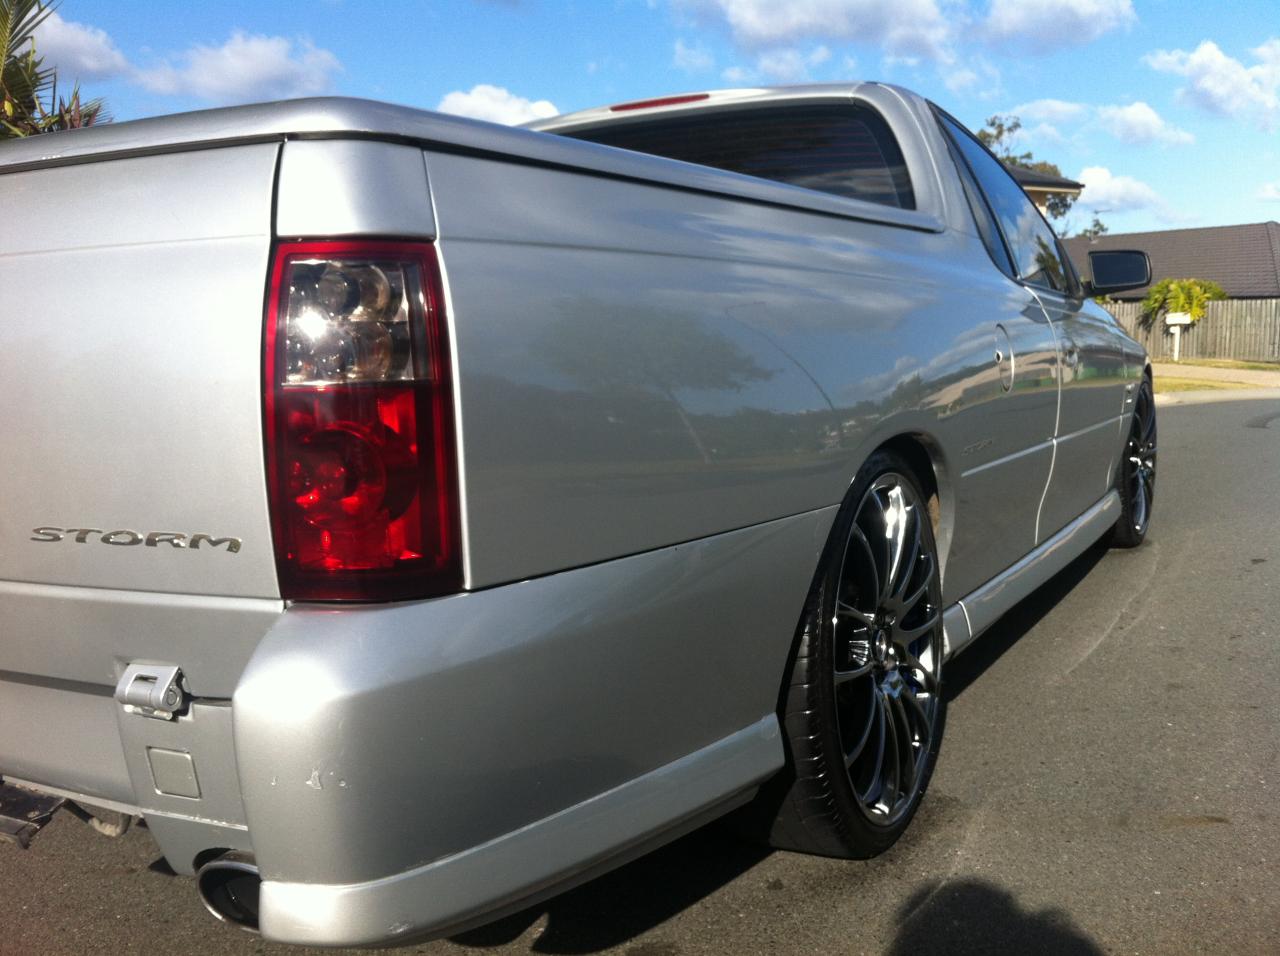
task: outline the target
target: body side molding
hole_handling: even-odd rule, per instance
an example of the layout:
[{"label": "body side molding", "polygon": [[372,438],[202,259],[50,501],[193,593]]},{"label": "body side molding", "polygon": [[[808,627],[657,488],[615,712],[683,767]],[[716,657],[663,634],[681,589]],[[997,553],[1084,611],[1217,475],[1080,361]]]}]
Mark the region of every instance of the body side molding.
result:
[{"label": "body side molding", "polygon": [[[946,611],[946,658],[952,657],[985,631],[1016,604],[1047,582],[1101,537],[1120,516],[1120,499],[1115,490],[1111,490],[1097,503],[1021,560],[953,605]],[[956,618],[955,611],[959,607],[963,617]],[[965,627],[955,626],[964,621]]]}]

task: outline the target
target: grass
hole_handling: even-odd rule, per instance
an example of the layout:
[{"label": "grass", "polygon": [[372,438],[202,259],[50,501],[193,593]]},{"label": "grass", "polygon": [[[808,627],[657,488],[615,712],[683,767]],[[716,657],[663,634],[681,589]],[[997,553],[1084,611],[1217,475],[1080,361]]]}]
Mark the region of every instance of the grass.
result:
[{"label": "grass", "polygon": [[1214,380],[1214,381],[1180,378],[1157,377],[1155,381],[1154,393],[1159,394],[1189,391],[1247,389],[1255,387],[1248,384]]},{"label": "grass", "polygon": [[1179,366],[1195,367],[1196,366],[1240,370],[1271,371],[1280,371],[1280,363],[1261,362],[1224,359],[1187,359],[1176,363],[1170,362],[1166,364],[1175,364]]}]

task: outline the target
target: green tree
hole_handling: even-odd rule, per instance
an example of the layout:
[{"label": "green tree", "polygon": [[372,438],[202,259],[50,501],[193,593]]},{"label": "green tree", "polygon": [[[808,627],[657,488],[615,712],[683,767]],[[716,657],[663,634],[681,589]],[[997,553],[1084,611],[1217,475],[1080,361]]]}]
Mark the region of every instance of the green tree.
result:
[{"label": "green tree", "polygon": [[1206,313],[1208,302],[1227,298],[1224,290],[1215,281],[1190,278],[1176,279],[1166,278],[1152,286],[1142,303],[1143,313],[1140,321],[1148,327],[1161,316],[1169,312],[1188,313],[1193,324],[1203,318]]},{"label": "green tree", "polygon": [[1090,239],[1094,239],[1109,232],[1109,228],[1100,220],[1099,216],[1095,213],[1090,224],[1076,233],[1076,236]]},{"label": "green tree", "polygon": [[[1059,167],[1051,162],[1035,160],[1031,151],[1016,152],[1016,135],[1023,127],[1018,116],[997,114],[988,118],[983,129],[977,132],[977,138],[1005,164],[1058,177],[1064,176]],[[1074,196],[1056,195],[1048,198],[1046,204],[1049,217],[1056,220],[1064,219],[1074,203]]]},{"label": "green tree", "polygon": [[78,85],[74,87],[69,98],[59,97],[55,69],[45,66],[36,48],[35,31],[54,9],[54,5],[35,0],[0,0],[0,140],[87,126],[108,120],[102,99],[82,101]]}]

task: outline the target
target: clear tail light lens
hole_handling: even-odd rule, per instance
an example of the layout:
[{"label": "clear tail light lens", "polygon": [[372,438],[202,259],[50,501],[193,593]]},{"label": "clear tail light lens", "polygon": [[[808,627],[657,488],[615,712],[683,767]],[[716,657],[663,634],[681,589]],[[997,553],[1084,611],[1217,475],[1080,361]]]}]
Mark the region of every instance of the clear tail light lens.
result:
[{"label": "clear tail light lens", "polygon": [[275,252],[267,310],[265,356],[267,454],[275,548],[282,594],[286,599],[317,601],[380,601],[428,597],[461,589],[461,562],[452,394],[441,284],[433,245],[376,241],[280,243]]}]

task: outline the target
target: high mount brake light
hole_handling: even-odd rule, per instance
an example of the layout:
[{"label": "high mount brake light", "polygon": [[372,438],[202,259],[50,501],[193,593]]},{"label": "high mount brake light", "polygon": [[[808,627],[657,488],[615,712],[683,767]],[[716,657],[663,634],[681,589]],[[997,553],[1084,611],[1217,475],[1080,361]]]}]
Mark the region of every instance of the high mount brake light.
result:
[{"label": "high mount brake light", "polygon": [[612,112],[619,112],[676,105],[706,100],[710,98],[710,93],[697,93],[672,96],[632,102],[614,105],[608,108]]},{"label": "high mount brake light", "polygon": [[276,247],[266,311],[265,406],[268,475],[276,559],[283,598],[309,601],[378,601],[422,598],[460,590],[462,580],[451,374],[442,288],[433,245],[376,241],[283,242]]}]

